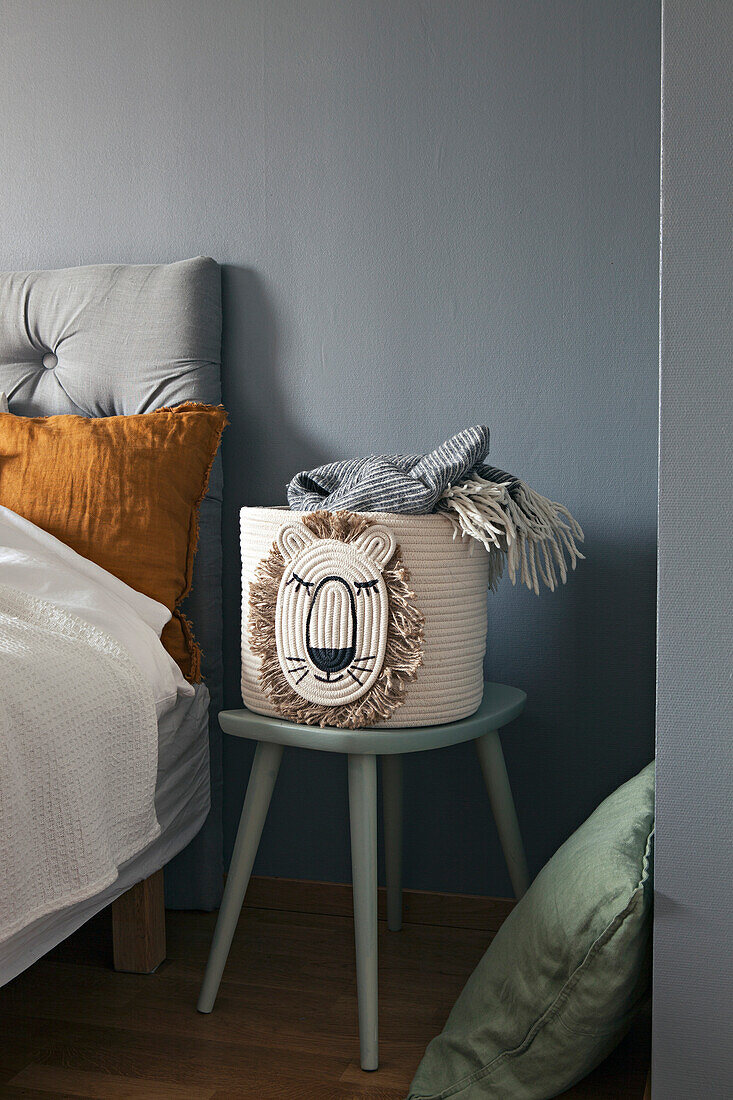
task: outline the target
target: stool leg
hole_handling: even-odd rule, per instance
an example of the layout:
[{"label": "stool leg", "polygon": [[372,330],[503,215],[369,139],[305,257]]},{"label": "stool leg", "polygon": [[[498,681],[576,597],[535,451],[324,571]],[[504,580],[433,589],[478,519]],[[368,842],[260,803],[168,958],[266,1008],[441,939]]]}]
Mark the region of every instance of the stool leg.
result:
[{"label": "stool leg", "polygon": [[497,829],[516,897],[520,898],[526,891],[529,885],[529,878],[524,850],[498,731],[492,730],[476,740],[476,746],[486,786],[488,791]]},{"label": "stool leg", "polygon": [[350,817],[358,1005],[361,1063],[362,1070],[376,1070],[378,1066],[378,985],[377,962],[377,790],[376,759],[374,755],[352,754],[348,758],[348,774]]},{"label": "stool leg", "polygon": [[398,754],[381,756],[386,877],[387,897],[387,922],[389,931],[401,931],[402,925],[402,756]]},{"label": "stool leg", "polygon": [[199,1012],[208,1013],[212,1011],[243,903],[280,764],[283,748],[278,744],[259,742],[256,749],[222,901],[197,1006]]}]

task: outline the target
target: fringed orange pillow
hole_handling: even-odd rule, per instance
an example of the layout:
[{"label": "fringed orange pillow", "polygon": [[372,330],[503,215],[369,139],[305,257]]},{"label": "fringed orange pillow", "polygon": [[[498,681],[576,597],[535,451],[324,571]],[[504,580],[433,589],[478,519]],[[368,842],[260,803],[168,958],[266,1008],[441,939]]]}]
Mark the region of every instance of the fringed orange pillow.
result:
[{"label": "fringed orange pillow", "polygon": [[163,643],[190,682],[200,681],[200,651],[187,621],[176,608],[190,590],[198,532],[198,507],[206,491],[210,472],[227,418],[224,408],[190,403],[136,415],[93,418],[72,415],[32,418],[0,413],[0,502],[53,535],[139,591],[163,603],[174,614],[161,635]]}]

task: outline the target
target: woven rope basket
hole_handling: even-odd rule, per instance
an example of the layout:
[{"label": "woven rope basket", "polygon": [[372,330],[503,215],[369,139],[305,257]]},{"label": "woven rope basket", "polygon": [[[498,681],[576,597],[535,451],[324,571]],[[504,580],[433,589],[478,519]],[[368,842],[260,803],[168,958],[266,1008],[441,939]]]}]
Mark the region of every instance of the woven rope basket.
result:
[{"label": "woven rope basket", "polygon": [[[257,713],[325,726],[420,726],[446,723],[472,715],[481,703],[487,623],[488,555],[475,540],[454,539],[452,524],[441,515],[295,513],[283,508],[245,508],[241,509],[242,605],[242,697],[246,706]],[[339,533],[329,530],[332,514]]]}]

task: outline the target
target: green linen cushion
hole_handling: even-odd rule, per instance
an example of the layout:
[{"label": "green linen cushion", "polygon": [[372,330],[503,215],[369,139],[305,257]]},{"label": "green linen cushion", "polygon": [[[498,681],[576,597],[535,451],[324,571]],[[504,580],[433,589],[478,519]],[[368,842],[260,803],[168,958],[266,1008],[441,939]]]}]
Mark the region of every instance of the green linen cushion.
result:
[{"label": "green linen cushion", "polygon": [[461,993],[441,1034],[431,1041],[413,1080],[408,1100],[440,1100],[457,1096],[465,1100],[547,1100],[573,1085],[599,1063],[621,1039],[649,988],[652,890],[651,871],[654,818],[654,762],[606,799],[554,855],[507,918]]}]

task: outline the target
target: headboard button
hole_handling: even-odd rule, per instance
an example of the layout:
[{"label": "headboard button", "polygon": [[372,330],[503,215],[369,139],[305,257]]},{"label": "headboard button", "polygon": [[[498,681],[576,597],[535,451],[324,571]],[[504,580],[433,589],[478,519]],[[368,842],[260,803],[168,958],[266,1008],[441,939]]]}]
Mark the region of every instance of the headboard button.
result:
[{"label": "headboard button", "polygon": [[45,368],[50,370],[53,369],[57,366],[58,362],[57,356],[52,352],[47,352],[42,359],[42,363]]}]

